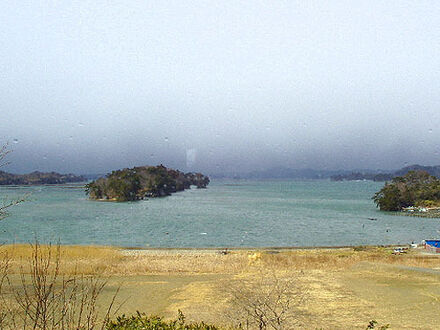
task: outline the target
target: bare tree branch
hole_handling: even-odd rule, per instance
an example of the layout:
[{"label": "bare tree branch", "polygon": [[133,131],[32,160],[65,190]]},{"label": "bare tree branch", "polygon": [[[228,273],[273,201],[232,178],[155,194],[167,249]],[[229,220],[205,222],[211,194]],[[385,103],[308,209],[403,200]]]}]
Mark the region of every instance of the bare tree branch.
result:
[{"label": "bare tree branch", "polygon": [[307,289],[301,284],[298,274],[292,273],[287,276],[279,277],[275,270],[269,271],[265,269],[255,276],[237,280],[231,283],[229,293],[232,307],[228,314],[229,318],[240,327],[244,329],[275,329],[273,330],[289,329],[300,324],[304,318],[305,314],[301,308],[306,300],[307,294]]},{"label": "bare tree branch", "polygon": [[[23,202],[24,202],[27,196],[23,196],[16,199],[7,201],[4,201],[2,205],[0,205],[0,220],[2,220],[8,216],[10,214],[6,211],[11,207],[14,206]],[[2,167],[7,165],[10,163],[4,161],[7,155],[13,151],[8,148],[8,144],[7,143],[0,147],[0,167]]]},{"label": "bare tree branch", "polygon": [[4,162],[4,160],[9,153],[13,151],[9,149],[8,148],[8,144],[6,144],[1,147],[0,148],[0,167],[1,167],[5,166],[9,164],[9,162]]}]

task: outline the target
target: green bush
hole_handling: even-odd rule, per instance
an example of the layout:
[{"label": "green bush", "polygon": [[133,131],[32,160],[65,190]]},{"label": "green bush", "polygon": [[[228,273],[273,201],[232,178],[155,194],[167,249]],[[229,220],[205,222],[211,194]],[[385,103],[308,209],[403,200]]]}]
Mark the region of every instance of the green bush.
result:
[{"label": "green bush", "polygon": [[137,314],[132,316],[127,316],[123,315],[108,323],[106,328],[109,330],[215,330],[220,329],[213,325],[205,324],[204,322],[198,323],[186,323],[183,313],[179,309],[179,314],[177,320],[166,321],[157,316],[148,316],[143,313],[137,312]]}]

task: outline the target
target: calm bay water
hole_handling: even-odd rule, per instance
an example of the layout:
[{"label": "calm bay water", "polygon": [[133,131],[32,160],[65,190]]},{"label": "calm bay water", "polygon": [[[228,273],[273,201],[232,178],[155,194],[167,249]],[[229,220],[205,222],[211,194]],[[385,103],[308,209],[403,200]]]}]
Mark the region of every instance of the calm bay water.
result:
[{"label": "calm bay water", "polygon": [[[384,184],[372,182],[333,182],[321,180],[305,181],[230,181],[214,180],[206,190],[192,189],[164,198],[125,203],[96,202],[87,200],[83,190],[58,187],[37,186],[31,187],[0,187],[0,196],[12,198],[25,193],[31,193],[28,201],[11,209],[11,216],[0,222],[0,243],[31,243],[36,237],[42,242],[60,242],[64,244],[89,244],[143,247],[250,247],[277,246],[326,246],[376,244],[401,244],[439,236],[440,219],[416,218],[386,214],[377,210],[370,197]],[[376,222],[367,218],[377,218]]]}]

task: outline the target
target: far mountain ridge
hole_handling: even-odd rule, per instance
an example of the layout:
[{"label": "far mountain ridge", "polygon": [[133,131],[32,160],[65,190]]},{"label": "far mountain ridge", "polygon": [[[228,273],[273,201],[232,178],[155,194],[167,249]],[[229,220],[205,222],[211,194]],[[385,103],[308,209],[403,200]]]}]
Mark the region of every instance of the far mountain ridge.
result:
[{"label": "far mountain ridge", "polygon": [[295,169],[283,167],[275,167],[264,170],[258,170],[245,173],[236,173],[214,174],[209,175],[213,178],[223,178],[246,179],[327,179],[337,175],[347,175],[353,172],[371,173],[380,174],[388,172],[384,170],[373,170],[369,169],[353,170],[322,170],[309,168]]},{"label": "far mountain ridge", "polygon": [[408,172],[413,171],[423,171],[428,173],[428,174],[437,178],[440,178],[440,165],[430,166],[426,166],[416,164],[410,165],[390,173],[380,173],[376,174],[371,172],[352,172],[348,174],[344,174],[336,175],[330,177],[332,181],[342,181],[361,180],[384,181],[389,181],[396,177],[405,176]]},{"label": "far mountain ridge", "polygon": [[0,171],[0,185],[30,185],[53,184],[63,184],[67,183],[84,182],[88,180],[85,177],[72,174],[62,174],[54,172],[46,172],[35,171],[28,174],[14,174]]},{"label": "far mountain ridge", "polygon": [[245,173],[234,173],[212,174],[209,176],[219,179],[223,178],[244,179],[330,179],[334,181],[369,180],[374,181],[388,181],[397,176],[401,176],[413,170],[425,171],[434,176],[440,178],[440,165],[432,166],[425,166],[417,164],[410,165],[397,170],[372,169],[334,170],[321,170],[309,168],[295,169],[284,167],[276,167],[264,170],[257,170]]},{"label": "far mountain ridge", "polygon": [[395,176],[402,176],[406,174],[410,171],[424,171],[435,177],[440,178],[440,165],[430,166],[424,166],[416,164],[412,165],[410,165],[403,168],[394,172]]}]

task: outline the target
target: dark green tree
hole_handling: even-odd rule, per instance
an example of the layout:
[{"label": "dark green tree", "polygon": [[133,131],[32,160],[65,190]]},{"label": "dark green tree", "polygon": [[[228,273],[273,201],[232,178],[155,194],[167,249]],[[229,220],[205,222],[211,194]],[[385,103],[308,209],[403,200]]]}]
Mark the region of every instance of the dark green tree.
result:
[{"label": "dark green tree", "polygon": [[377,206],[384,211],[399,211],[406,207],[413,206],[434,205],[440,203],[440,180],[424,171],[409,171],[406,175],[399,177],[395,177],[392,181],[385,184],[385,186],[372,197]]}]

